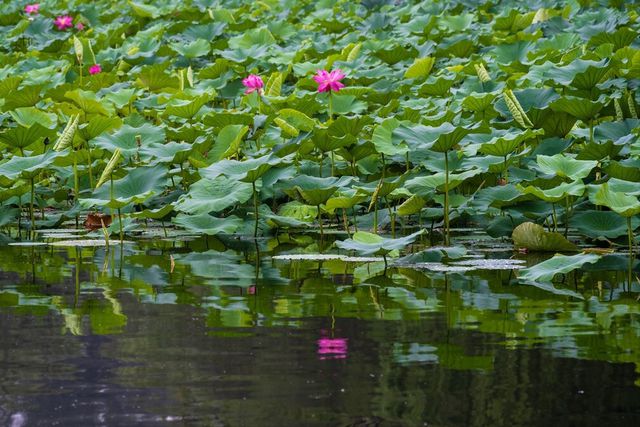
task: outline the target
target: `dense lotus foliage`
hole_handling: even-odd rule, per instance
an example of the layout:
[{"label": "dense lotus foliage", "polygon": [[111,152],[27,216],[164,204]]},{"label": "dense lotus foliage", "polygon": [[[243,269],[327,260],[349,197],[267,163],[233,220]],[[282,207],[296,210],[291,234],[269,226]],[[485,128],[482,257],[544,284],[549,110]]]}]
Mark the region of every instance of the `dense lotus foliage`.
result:
[{"label": "dense lotus foliage", "polygon": [[[154,221],[205,234],[267,235],[288,229],[301,230],[337,228],[347,233],[339,247],[358,250],[359,245],[382,244],[369,233],[398,237],[408,228],[426,229],[432,242],[451,244],[450,228],[481,227],[493,238],[513,238],[516,245],[530,250],[577,251],[587,243],[633,251],[635,230],[640,224],[640,121],[638,117],[640,66],[639,18],[635,3],[610,1],[469,2],[465,1],[263,1],[165,0],[148,2],[100,0],[38,3],[6,2],[0,8],[0,227],[27,229],[53,227],[74,219],[77,225],[90,211],[111,214],[116,218],[106,233],[128,234]],[[571,266],[603,261],[601,255],[577,255]],[[629,255],[629,282],[636,261]],[[525,272],[533,281],[548,275]]]}]

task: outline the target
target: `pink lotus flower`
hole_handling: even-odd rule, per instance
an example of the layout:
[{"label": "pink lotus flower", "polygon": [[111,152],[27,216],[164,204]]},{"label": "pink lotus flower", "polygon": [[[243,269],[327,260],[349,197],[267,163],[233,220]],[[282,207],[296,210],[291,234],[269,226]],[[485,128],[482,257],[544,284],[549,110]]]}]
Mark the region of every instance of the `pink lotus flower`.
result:
[{"label": "pink lotus flower", "polygon": [[82,31],[85,27],[83,23],[82,22],[78,22],[75,26],[76,29],[80,31]]},{"label": "pink lotus flower", "polygon": [[257,90],[261,94],[264,86],[264,82],[260,76],[251,73],[248,77],[242,80],[242,84],[247,88],[244,94],[249,94]]},{"label": "pink lotus flower", "polygon": [[95,64],[89,67],[89,73],[90,75],[94,75],[100,73],[102,70],[100,64]]},{"label": "pink lotus flower", "polygon": [[336,69],[328,73],[326,70],[317,70],[317,74],[313,78],[318,84],[318,92],[328,92],[332,91],[337,92],[345,86],[340,81],[345,77],[344,73],[340,69]]},{"label": "pink lotus flower", "polygon": [[39,4],[28,4],[30,5],[26,5],[24,11],[28,14],[37,14],[39,11]]},{"label": "pink lotus flower", "polygon": [[320,360],[333,359],[343,359],[347,357],[348,349],[348,339],[344,338],[320,338],[317,342],[318,347],[317,352]]},{"label": "pink lotus flower", "polygon": [[72,28],[73,26],[73,19],[72,17],[68,15],[63,15],[65,16],[60,16],[56,17],[54,21],[54,25],[59,29],[57,30],[64,30],[68,28]]}]

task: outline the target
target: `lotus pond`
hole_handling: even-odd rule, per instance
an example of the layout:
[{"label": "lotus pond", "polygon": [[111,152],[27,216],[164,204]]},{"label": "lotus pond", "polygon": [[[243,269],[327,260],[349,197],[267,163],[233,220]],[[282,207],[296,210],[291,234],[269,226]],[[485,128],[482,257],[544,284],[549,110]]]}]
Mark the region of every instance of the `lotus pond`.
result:
[{"label": "lotus pond", "polygon": [[311,0],[49,1],[38,3],[15,1],[0,3],[0,332],[2,339],[0,421],[11,425],[51,424],[356,425],[514,425],[559,424],[631,425],[640,421],[640,271],[636,233],[640,223],[640,39],[637,3],[608,0],[465,1]]}]

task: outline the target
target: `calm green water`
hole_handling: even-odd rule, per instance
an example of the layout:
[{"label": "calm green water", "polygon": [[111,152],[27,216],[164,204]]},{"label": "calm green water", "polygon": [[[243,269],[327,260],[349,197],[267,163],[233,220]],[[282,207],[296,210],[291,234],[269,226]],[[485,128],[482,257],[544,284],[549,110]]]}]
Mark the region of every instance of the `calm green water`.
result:
[{"label": "calm green water", "polygon": [[[288,239],[260,241],[258,258],[254,241],[208,239],[185,242],[154,240],[113,248],[107,256],[104,248],[0,246],[0,425],[118,425],[353,426],[640,425],[640,305],[637,292],[624,292],[614,276],[608,281],[583,275],[565,289],[566,295],[515,283],[512,271],[483,271],[447,274],[392,268],[383,277],[381,264],[272,260],[271,254],[297,250]],[[298,237],[297,243],[314,244],[312,237]],[[513,253],[489,251],[487,255],[510,257]]]}]

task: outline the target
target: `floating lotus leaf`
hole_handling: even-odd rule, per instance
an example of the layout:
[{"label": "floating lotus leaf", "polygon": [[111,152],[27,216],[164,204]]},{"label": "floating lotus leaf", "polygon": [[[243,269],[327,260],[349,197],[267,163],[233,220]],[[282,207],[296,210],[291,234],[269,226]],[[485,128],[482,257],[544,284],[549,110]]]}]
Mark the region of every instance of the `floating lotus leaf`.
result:
[{"label": "floating lotus leaf", "polygon": [[184,214],[180,214],[172,220],[174,223],[188,230],[198,234],[203,233],[208,235],[225,234],[232,234],[242,226],[243,222],[240,218],[233,216],[222,218],[217,218],[207,214],[196,215],[194,216]]},{"label": "floating lotus leaf", "polygon": [[520,270],[518,275],[518,279],[525,282],[529,281],[534,282],[551,282],[557,274],[565,274],[580,268],[586,264],[592,264],[597,262],[602,256],[594,254],[580,254],[569,256],[559,254],[548,260],[529,268]]},{"label": "floating lotus leaf", "polygon": [[422,234],[425,230],[421,230],[405,237],[395,239],[385,238],[376,234],[365,232],[358,232],[354,233],[353,238],[342,241],[338,241],[334,244],[340,248],[348,250],[354,250],[365,255],[384,255],[394,250],[399,250],[414,242],[418,236]]},{"label": "floating lotus leaf", "polygon": [[247,202],[252,197],[252,186],[247,183],[239,182],[235,179],[227,178],[223,176],[218,176],[212,179],[205,178],[200,180],[192,185],[188,193],[183,195],[176,203],[174,208],[178,211],[196,215],[222,211],[230,207]]}]

